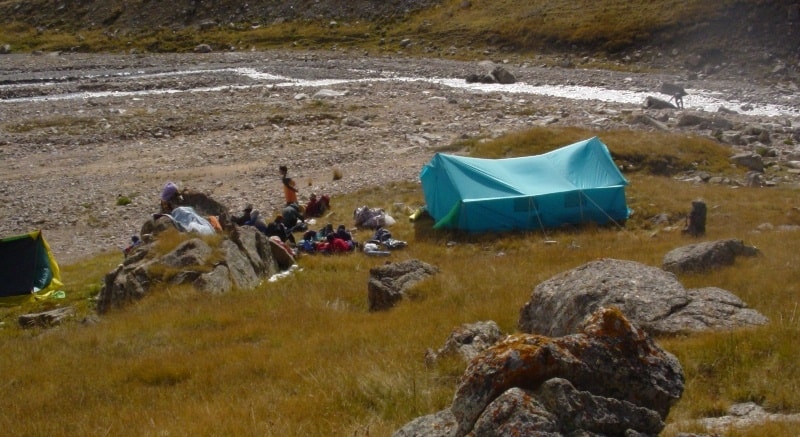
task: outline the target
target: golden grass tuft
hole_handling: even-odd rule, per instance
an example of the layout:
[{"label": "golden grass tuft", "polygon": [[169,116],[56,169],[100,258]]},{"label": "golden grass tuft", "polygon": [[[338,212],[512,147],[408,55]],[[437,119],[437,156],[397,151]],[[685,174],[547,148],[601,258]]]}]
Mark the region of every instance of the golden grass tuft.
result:
[{"label": "golden grass tuft", "polygon": [[[424,204],[419,184],[389,184],[334,199],[331,222],[351,225],[352,210],[360,206],[382,207],[398,220],[390,232],[410,245],[386,258],[374,258],[358,253],[341,256],[304,256],[299,261],[302,269],[276,282],[265,282],[256,289],[215,296],[198,293],[189,287],[164,286],[146,298],[88,325],[77,322],[90,315],[104,274],[121,261],[121,253],[104,254],[62,268],[67,299],[0,310],[0,334],[5,353],[0,365],[4,380],[0,409],[8,435],[389,435],[411,419],[448,407],[465,364],[456,359],[445,360],[428,369],[423,362],[426,348],[439,349],[454,327],[466,323],[492,319],[507,333],[515,333],[520,310],[536,285],[556,274],[599,258],[629,259],[658,267],[668,250],[699,241],[738,238],[761,249],[761,257],[738,259],[735,265],[709,273],[678,276],[686,287],[716,286],[730,291],[771,320],[769,325],[755,329],[659,338],[657,343],[678,357],[686,375],[686,391],[671,411],[665,436],[699,429],[693,419],[723,414],[732,403],[755,401],[774,413],[800,411],[797,335],[800,327],[797,230],[780,230],[777,225],[790,224],[796,190],[788,186],[759,189],[682,182],[652,173],[646,167],[629,173],[628,201],[635,213],[624,226],[587,226],[571,229],[475,235],[433,230],[430,218],[411,222],[392,205],[399,202],[413,209]],[[616,132],[599,134],[615,156],[642,156],[643,163],[663,154],[678,166],[697,161],[700,168],[713,168],[725,153],[689,137]],[[368,270],[387,262],[414,258],[436,265],[441,273],[415,287],[408,298],[388,312],[369,313],[367,299]],[[557,130],[517,134],[470,147],[475,155],[506,156],[538,152],[594,135],[591,131]],[[17,315],[67,303],[78,308],[76,320],[51,330],[23,330],[16,325]],[[679,233],[683,218],[695,198],[705,198],[709,208],[707,235],[698,240]],[[792,427],[772,422],[725,435],[794,435]],[[185,236],[166,234],[159,250],[175,248]],[[654,225],[650,219],[661,212],[670,217],[670,224]],[[371,236],[371,230],[358,230],[356,238],[362,242]]]}]

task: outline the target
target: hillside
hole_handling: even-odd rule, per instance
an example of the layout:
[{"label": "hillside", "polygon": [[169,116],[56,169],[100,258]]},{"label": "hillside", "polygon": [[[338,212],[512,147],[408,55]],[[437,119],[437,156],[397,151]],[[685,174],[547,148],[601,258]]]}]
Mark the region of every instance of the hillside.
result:
[{"label": "hillside", "polygon": [[9,51],[44,50],[112,51],[137,48],[148,51],[188,51],[203,41],[219,49],[235,50],[298,46],[311,49],[350,46],[389,52],[397,50],[399,41],[412,41],[401,47],[405,53],[473,58],[493,53],[526,55],[546,53],[646,64],[655,67],[681,67],[705,73],[792,72],[797,69],[800,53],[800,6],[793,0],[733,0],[712,2],[663,0],[654,2],[542,0],[537,1],[419,0],[288,1],[266,0],[246,2],[178,0],[171,2],[125,1],[89,1],[13,0],[0,2],[0,44],[9,44]]}]

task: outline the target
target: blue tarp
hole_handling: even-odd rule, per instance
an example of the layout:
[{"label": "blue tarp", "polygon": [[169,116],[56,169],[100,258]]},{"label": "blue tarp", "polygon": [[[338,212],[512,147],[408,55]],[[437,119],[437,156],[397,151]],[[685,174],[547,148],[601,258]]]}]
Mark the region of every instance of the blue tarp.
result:
[{"label": "blue tarp", "polygon": [[435,219],[435,228],[453,228],[472,232],[526,230],[592,222],[600,224],[623,221],[631,215],[625,197],[625,187],[628,183],[613,161],[606,145],[595,137],[540,155],[516,158],[496,159],[474,158],[438,153],[422,169],[420,176],[428,213]]},{"label": "blue tarp", "polygon": [[215,233],[213,226],[206,219],[202,217],[191,207],[176,207],[171,211],[170,216],[182,232],[196,232],[205,235],[211,235]]}]

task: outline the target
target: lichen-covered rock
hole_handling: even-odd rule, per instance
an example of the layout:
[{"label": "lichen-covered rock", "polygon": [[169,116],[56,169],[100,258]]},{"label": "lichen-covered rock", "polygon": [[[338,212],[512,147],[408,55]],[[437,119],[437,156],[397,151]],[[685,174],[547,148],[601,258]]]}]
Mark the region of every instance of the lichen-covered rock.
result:
[{"label": "lichen-covered rock", "polygon": [[457,425],[455,418],[449,409],[445,409],[433,414],[422,416],[413,420],[394,433],[391,437],[450,437],[455,436]]},{"label": "lichen-covered rock", "polygon": [[[601,308],[587,320],[580,333],[556,338],[522,334],[509,336],[473,359],[460,379],[452,404],[448,409],[410,422],[394,435],[399,436],[429,436],[582,435],[657,435],[664,427],[664,421],[670,409],[681,396],[684,388],[684,376],[680,364],[674,356],[658,347],[645,332],[630,323],[618,308]],[[456,421],[457,427],[453,428],[451,417]]]}]

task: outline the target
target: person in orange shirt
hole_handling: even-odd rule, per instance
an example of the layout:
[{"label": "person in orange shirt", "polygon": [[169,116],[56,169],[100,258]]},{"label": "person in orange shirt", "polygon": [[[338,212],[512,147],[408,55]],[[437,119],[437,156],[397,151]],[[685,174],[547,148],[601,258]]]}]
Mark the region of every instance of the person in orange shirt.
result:
[{"label": "person in orange shirt", "polygon": [[286,203],[286,205],[297,204],[297,194],[298,190],[294,181],[294,180],[287,175],[288,171],[287,165],[280,165],[279,170],[281,175],[284,192]]}]

